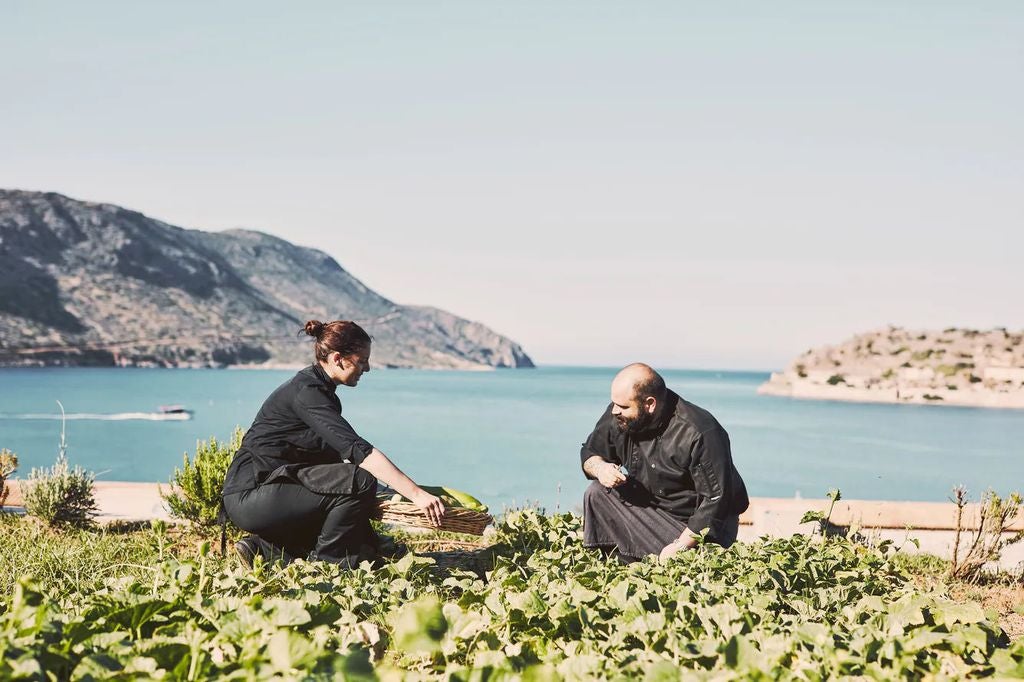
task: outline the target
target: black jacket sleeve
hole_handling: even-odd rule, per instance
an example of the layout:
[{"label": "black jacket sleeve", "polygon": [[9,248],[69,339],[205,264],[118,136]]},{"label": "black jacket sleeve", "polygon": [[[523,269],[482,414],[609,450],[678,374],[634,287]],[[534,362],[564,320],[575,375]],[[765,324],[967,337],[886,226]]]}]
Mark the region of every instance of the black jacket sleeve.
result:
[{"label": "black jacket sleeve", "polygon": [[700,500],[696,509],[687,522],[687,526],[693,533],[699,533],[709,527],[713,535],[716,530],[716,522],[724,520],[734,513],[734,500],[740,491],[736,489],[737,483],[733,475],[734,470],[728,434],[720,426],[701,433],[692,443],[690,471]]},{"label": "black jacket sleeve", "polygon": [[293,404],[296,414],[330,447],[340,453],[342,459],[347,459],[358,466],[372,451],[373,446],[357,434],[349,423],[341,415],[339,405],[321,390],[313,386],[304,386],[296,393]]},{"label": "black jacket sleeve", "polygon": [[[621,465],[621,459],[616,447],[615,436],[617,431],[611,411],[613,406],[610,404],[597,422],[593,431],[582,445],[580,454],[581,466],[591,457],[598,456],[609,462]],[[584,475],[593,481],[593,477],[584,470]]]}]

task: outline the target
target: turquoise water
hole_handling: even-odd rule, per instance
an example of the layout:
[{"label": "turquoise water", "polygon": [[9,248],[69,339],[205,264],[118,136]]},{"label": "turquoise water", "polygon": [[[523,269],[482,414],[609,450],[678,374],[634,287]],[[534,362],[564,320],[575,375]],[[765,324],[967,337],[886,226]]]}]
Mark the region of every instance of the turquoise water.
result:
[{"label": "turquoise water", "polygon": [[[828,488],[839,487],[846,498],[945,500],[953,484],[965,484],[975,494],[990,486],[1002,493],[1024,488],[1024,412],[964,408],[801,401],[755,395],[766,374],[742,372],[666,371],[667,384],[688,399],[712,411],[731,435],[735,460],[753,496],[820,497]],[[613,368],[549,368],[487,372],[373,371],[355,389],[339,388],[345,414],[359,432],[420,483],[449,485],[472,492],[494,508],[531,502],[565,510],[577,507],[586,483],[579,471],[578,448],[607,403]],[[70,415],[104,415],[154,411],[161,404],[181,403],[196,411],[194,420],[179,422],[77,418],[66,422],[69,460],[96,471],[100,480],[165,481],[199,438],[227,437],[236,424],[247,427],[266,395],[294,372],[166,369],[0,369],[0,446],[16,451],[22,461],[21,477],[32,467],[53,463],[61,422],[24,416],[58,413],[58,398]]]}]

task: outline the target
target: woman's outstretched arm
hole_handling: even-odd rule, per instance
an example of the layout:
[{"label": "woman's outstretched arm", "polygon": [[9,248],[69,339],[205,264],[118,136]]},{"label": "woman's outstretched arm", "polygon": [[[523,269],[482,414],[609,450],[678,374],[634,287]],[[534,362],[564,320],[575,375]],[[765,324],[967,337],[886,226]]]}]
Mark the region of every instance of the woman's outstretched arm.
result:
[{"label": "woman's outstretched arm", "polygon": [[369,455],[364,458],[358,465],[403,496],[410,500],[418,507],[424,511],[430,521],[435,525],[439,525],[445,512],[444,504],[439,498],[423,490],[394,464],[384,453],[374,447]]}]

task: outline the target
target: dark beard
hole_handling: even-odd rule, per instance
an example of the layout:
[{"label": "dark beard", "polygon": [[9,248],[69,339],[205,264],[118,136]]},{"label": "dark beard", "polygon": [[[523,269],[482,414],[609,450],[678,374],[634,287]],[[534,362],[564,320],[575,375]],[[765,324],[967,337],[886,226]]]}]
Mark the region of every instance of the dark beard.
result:
[{"label": "dark beard", "polygon": [[641,432],[649,428],[654,420],[654,415],[643,410],[635,417],[631,419],[624,419],[620,417],[615,417],[616,426],[621,433],[633,434]]}]

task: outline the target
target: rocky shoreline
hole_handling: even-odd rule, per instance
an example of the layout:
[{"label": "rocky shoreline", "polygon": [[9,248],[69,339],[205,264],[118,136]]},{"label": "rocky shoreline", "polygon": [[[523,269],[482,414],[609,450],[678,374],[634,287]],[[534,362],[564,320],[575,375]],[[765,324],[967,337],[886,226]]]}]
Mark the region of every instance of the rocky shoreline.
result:
[{"label": "rocky shoreline", "polygon": [[906,330],[895,326],[855,336],[839,345],[808,350],[791,363],[785,371],[772,374],[770,380],[758,388],[759,394],[801,399],[1013,409],[1024,409],[1024,333],[1012,333],[1003,328],[985,331],[951,328],[943,330]]},{"label": "rocky shoreline", "polygon": [[822,400],[875,403],[929,405],[943,405],[953,407],[972,407],[1006,409],[1024,409],[1024,394],[993,393],[989,391],[965,392],[931,388],[920,391],[893,388],[887,389],[821,385],[808,381],[788,381],[784,379],[773,379],[758,388],[758,394],[807,400]]}]

